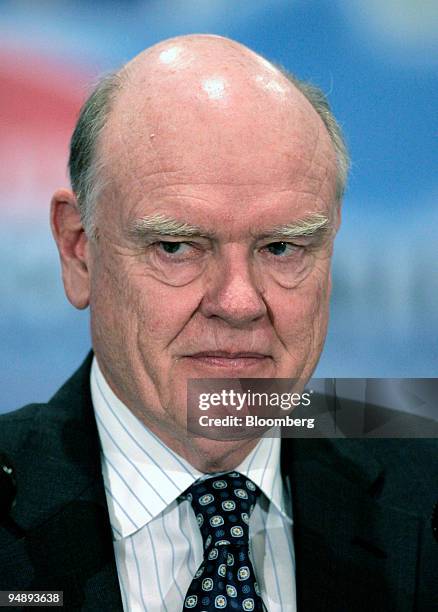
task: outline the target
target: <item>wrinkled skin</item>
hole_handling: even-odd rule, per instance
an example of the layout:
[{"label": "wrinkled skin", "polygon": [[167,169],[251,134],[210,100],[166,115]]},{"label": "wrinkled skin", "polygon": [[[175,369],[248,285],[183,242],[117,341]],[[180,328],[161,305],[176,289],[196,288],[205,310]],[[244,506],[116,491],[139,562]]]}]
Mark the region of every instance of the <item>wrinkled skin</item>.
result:
[{"label": "wrinkled skin", "polygon": [[[307,381],[316,366],[326,335],[329,308],[331,247],[339,222],[339,210],[335,201],[336,157],[324,124],[306,99],[270,64],[241,45],[216,36],[186,36],[164,42],[142,53],[122,70],[123,84],[99,144],[108,184],[99,201],[96,216],[98,239],[88,240],[81,225],[74,194],[64,189],[57,191],[52,201],[52,227],[60,250],[66,295],[78,309],[90,305],[93,347],[103,373],[116,395],[162,440],[199,469],[207,471],[235,468],[256,442],[218,442],[186,436],[186,379],[201,377],[294,377]],[[157,213],[202,228],[202,237],[142,239],[131,232],[134,221]],[[314,212],[326,216],[331,230],[317,239],[300,238],[285,246],[266,236],[271,228],[297,222]]]}]

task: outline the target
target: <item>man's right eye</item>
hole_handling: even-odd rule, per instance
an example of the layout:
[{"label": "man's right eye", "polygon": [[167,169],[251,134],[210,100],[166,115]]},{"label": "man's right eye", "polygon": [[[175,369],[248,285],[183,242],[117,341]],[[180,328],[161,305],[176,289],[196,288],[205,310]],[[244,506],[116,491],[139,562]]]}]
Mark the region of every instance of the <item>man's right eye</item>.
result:
[{"label": "man's right eye", "polygon": [[166,253],[171,254],[180,253],[182,245],[186,245],[186,243],[182,242],[173,242],[161,241],[157,243]]},{"label": "man's right eye", "polygon": [[198,258],[200,256],[201,252],[197,245],[188,242],[180,241],[157,241],[152,245],[157,255],[158,256],[169,261],[186,261]]}]

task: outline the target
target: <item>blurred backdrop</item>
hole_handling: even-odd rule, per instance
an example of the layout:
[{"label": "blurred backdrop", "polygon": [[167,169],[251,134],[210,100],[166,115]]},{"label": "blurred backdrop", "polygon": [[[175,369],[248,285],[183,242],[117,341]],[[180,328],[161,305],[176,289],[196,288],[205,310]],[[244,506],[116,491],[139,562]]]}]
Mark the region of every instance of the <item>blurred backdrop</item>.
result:
[{"label": "blurred backdrop", "polygon": [[32,400],[45,401],[82,360],[89,348],[88,313],[75,311],[63,294],[56,251],[49,232],[48,217],[50,197],[55,188],[67,184],[66,163],[69,137],[80,106],[97,75],[121,65],[141,50],[163,38],[190,32],[209,32],[232,37],[318,85],[328,94],[332,107],[344,129],[354,162],[334,258],[334,288],[330,329],[316,377],[437,377],[438,349],[438,4],[435,0],[111,0],[0,1],[0,361],[1,412]]}]

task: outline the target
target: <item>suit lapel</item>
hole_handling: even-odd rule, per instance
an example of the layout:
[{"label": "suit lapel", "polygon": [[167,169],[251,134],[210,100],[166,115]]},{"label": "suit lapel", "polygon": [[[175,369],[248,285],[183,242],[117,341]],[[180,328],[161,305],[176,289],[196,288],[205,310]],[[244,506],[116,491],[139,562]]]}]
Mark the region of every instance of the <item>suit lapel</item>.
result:
[{"label": "suit lapel", "polygon": [[121,600],[100,464],[98,435],[92,407],[89,386],[89,374],[92,357],[91,353],[82,366],[47,405],[41,406],[27,435],[26,449],[14,458],[17,477],[17,503],[11,515],[17,527],[24,535],[20,538],[9,538],[10,543],[0,551],[0,566],[7,566],[12,584],[16,584],[19,575],[20,588],[64,590],[64,603],[67,607],[85,610],[107,609],[122,610]]},{"label": "suit lapel", "polygon": [[349,611],[412,610],[414,606],[417,548],[420,525],[417,517],[391,505],[387,506],[379,501],[385,486],[385,476],[382,468],[373,457],[373,440],[294,439],[282,441],[282,460],[283,472],[290,480],[293,510],[298,609]]}]

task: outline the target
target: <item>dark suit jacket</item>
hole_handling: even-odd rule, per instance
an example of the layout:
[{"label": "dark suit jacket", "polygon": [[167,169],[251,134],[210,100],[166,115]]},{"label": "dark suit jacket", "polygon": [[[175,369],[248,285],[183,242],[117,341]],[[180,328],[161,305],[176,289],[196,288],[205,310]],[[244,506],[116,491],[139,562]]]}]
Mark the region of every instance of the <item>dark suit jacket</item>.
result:
[{"label": "dark suit jacket", "polygon": [[[292,490],[298,611],[345,612],[410,611],[425,612],[437,609],[438,544],[433,538],[431,519],[438,481],[436,440],[361,440],[295,439],[282,441],[282,471]],[[81,367],[47,404],[35,404],[0,417],[0,450],[8,455],[15,467],[18,493],[10,517],[0,527],[0,589],[51,589],[64,591],[64,610],[117,611],[122,607],[99,457],[99,443],[89,389],[90,355]]]}]

